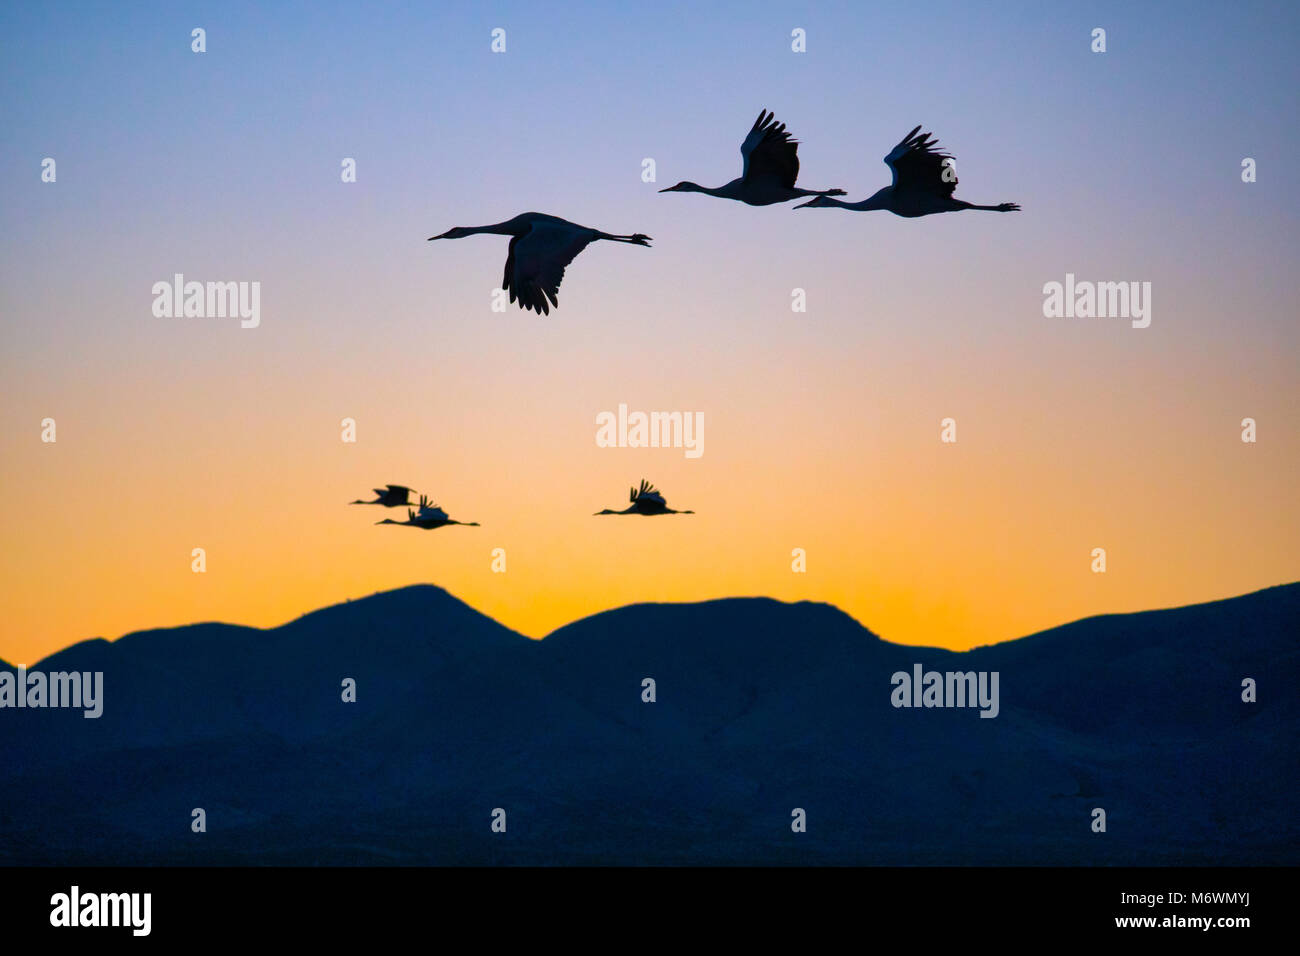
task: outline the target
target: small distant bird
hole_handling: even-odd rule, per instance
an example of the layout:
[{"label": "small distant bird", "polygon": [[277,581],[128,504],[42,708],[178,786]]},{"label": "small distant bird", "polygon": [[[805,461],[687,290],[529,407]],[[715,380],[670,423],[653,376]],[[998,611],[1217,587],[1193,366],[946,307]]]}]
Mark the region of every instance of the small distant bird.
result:
[{"label": "small distant bird", "polygon": [[737,200],[753,206],[764,206],[809,196],[845,196],[843,189],[807,190],[794,186],[800,169],[797,151],[798,141],[793,139],[783,123],[776,123],[772,112],[762,111],[740,148],[744,163],[742,176],[720,187],[708,188],[689,181],[680,182],[659,192],[699,192],[721,198]]},{"label": "small distant bird", "polygon": [[954,159],[950,154],[936,151],[937,142],[931,134],[921,133],[918,125],[883,159],[893,172],[893,182],[863,201],[852,203],[820,197],[794,208],[815,208],[838,207],[857,211],[888,210],[901,217],[913,218],[937,213],[968,210],[980,210],[1004,212],[1021,210],[1019,204],[1008,202],[995,205],[978,205],[952,198],[957,182]]},{"label": "small distant bird", "polygon": [[377,497],[374,501],[354,500],[349,504],[378,505],[386,507],[409,506],[409,497],[413,490],[405,486],[389,484],[384,488],[373,489]]},{"label": "small distant bird", "polygon": [[392,519],[383,519],[375,524],[388,524],[417,527],[426,530],[442,527],[448,525],[479,526],[478,522],[463,522],[451,519],[444,510],[429,500],[427,496],[421,495],[419,501],[419,511],[408,508],[408,521],[396,521]]},{"label": "small distant bird", "polygon": [[623,511],[616,511],[608,509],[595,513],[597,515],[615,515],[636,514],[648,516],[667,514],[694,514],[694,511],[677,511],[667,507],[665,498],[650,483],[643,479],[640,484],[640,489],[634,488],[630,489],[630,496],[631,506]]},{"label": "small distant bird", "polygon": [[650,237],[642,234],[614,235],[576,224],[554,216],[529,212],[497,224],[473,227],[455,227],[440,235],[429,237],[429,241],[440,239],[456,239],[483,233],[512,236],[505,265],[502,289],[509,291],[511,303],[518,301],[521,308],[548,315],[552,306],[558,307],[558,291],[568,265],[592,241],[605,240],[649,246]]}]

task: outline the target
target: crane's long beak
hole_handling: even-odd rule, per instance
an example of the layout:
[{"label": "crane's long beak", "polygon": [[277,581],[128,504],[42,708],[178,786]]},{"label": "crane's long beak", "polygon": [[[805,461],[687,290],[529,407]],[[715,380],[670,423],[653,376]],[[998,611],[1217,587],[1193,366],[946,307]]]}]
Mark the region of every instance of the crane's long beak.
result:
[{"label": "crane's long beak", "polygon": [[817,205],[817,200],[815,199],[808,202],[801,204],[795,206],[794,209],[799,209],[809,207],[813,207]]},{"label": "crane's long beak", "polygon": [[451,230],[441,234],[429,237],[428,241],[432,241],[438,239],[446,238]]}]

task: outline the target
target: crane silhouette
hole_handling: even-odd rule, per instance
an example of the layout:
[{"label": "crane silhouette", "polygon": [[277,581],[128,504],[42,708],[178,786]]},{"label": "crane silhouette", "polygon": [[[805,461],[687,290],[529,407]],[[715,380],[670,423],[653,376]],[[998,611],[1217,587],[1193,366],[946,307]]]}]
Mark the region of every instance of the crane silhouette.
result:
[{"label": "crane silhouette", "polygon": [[891,168],[893,176],[892,184],[879,190],[869,198],[853,204],[821,196],[794,208],[818,208],[837,207],[858,211],[887,210],[901,217],[914,218],[937,213],[967,210],[980,210],[1004,212],[1021,210],[1019,204],[1008,202],[995,205],[979,205],[952,198],[957,182],[953,156],[936,150],[937,142],[931,133],[919,133],[922,127],[917,126],[895,146],[883,160]]},{"label": "crane silhouette", "polygon": [[451,519],[444,510],[429,500],[427,496],[421,495],[419,501],[419,509],[418,513],[413,509],[408,508],[408,521],[398,521],[391,519],[383,519],[375,524],[388,524],[415,527],[428,530],[449,525],[479,526],[479,522],[463,522]]},{"label": "crane silhouette", "polygon": [[569,263],[593,241],[606,240],[648,246],[651,238],[643,234],[615,235],[576,224],[554,216],[530,212],[496,224],[472,227],[455,227],[442,234],[429,237],[429,241],[440,239],[457,239],[477,234],[511,235],[502,286],[510,295],[510,302],[518,301],[521,308],[548,315],[551,307],[558,307],[558,291]]},{"label": "crane silhouette", "polygon": [[843,189],[809,190],[794,186],[800,169],[797,151],[798,141],[793,139],[783,123],[776,123],[772,112],[762,111],[740,147],[744,163],[742,176],[719,187],[704,187],[689,181],[680,182],[659,192],[699,192],[721,198],[736,200],[755,206],[769,205],[809,196],[827,197],[846,195]]},{"label": "crane silhouette", "polygon": [[668,508],[665,499],[660,492],[647,481],[642,478],[639,490],[635,488],[630,489],[630,496],[631,506],[623,511],[615,511],[608,508],[594,514],[598,515],[615,515],[636,514],[647,516],[670,514],[694,514],[693,510],[678,511]]},{"label": "crane silhouette", "polygon": [[377,488],[373,489],[377,497],[374,501],[354,500],[348,504],[377,505],[388,507],[397,507],[409,505],[409,496],[413,490],[405,486],[389,484],[384,488]]}]

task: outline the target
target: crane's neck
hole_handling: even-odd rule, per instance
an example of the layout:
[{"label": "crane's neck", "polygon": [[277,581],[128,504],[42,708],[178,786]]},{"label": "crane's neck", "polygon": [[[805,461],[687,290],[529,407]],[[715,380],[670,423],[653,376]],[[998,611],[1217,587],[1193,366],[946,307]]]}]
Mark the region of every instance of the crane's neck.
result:
[{"label": "crane's neck", "polygon": [[891,189],[886,187],[866,199],[856,202],[849,202],[828,197],[822,197],[816,200],[815,204],[820,207],[832,206],[857,211],[884,210],[890,208]]},{"label": "crane's neck", "polygon": [[665,191],[696,192],[720,198],[736,199],[740,198],[742,179],[737,179],[718,187],[706,187],[693,182],[687,181],[681,183],[677,186]]},{"label": "crane's neck", "polygon": [[737,199],[741,198],[743,187],[743,178],[738,178],[727,183],[722,186],[710,188],[702,187],[697,187],[700,191],[719,198]]},{"label": "crane's neck", "polygon": [[495,224],[471,227],[465,227],[461,230],[463,235],[485,234],[516,235],[525,230],[518,217]]},{"label": "crane's neck", "polygon": [[892,187],[884,187],[866,199],[854,204],[842,203],[838,204],[851,209],[861,211],[884,210],[889,208],[892,197]]}]

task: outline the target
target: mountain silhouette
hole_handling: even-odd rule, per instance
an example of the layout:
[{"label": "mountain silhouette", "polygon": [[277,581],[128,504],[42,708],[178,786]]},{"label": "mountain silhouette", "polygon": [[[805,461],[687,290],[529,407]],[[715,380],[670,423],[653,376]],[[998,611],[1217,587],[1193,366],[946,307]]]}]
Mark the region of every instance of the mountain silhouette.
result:
[{"label": "mountain silhouette", "polygon": [[[31,666],[30,671],[103,671],[103,715],[93,720],[72,709],[0,709],[0,864],[1192,864],[1294,863],[1300,828],[1288,804],[1297,780],[1300,583],[1193,607],[1091,618],[1025,638],[961,653],[884,642],[833,605],[754,598],[630,606],[584,618],[536,642],[510,630],[434,586],[409,587],[330,607],[269,630],[210,623],[81,642]],[[925,670],[999,672],[999,714],[991,720],[971,708],[895,708],[890,675],[919,663]],[[807,811],[807,833],[791,832],[792,809]],[[1242,702],[1244,678],[1258,681],[1258,702]],[[492,833],[490,814],[506,809],[507,832]],[[192,809],[206,811],[207,832],[191,832]],[[1092,810],[1106,810],[1106,833],[1091,832]],[[356,702],[340,700],[346,678],[356,680]],[[654,680],[655,702],[642,701],[644,679]]]}]

